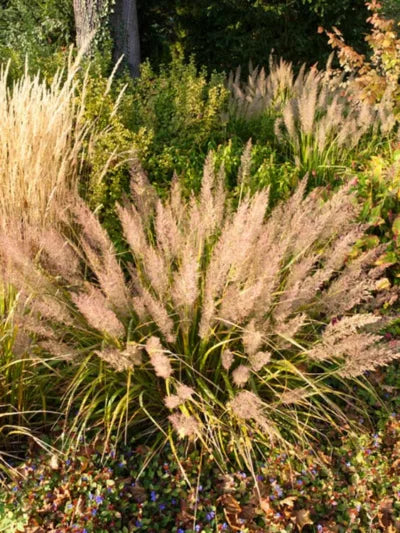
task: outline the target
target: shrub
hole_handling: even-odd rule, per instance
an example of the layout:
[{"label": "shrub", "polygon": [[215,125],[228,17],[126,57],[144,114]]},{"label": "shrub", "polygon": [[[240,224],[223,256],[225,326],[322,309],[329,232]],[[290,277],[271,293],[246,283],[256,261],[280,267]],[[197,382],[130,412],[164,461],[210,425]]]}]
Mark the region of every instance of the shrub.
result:
[{"label": "shrub", "polygon": [[[394,102],[397,119],[400,108],[400,96],[398,80],[400,75],[400,41],[394,20],[383,18],[381,11],[381,5],[377,0],[373,0],[365,3],[372,13],[368,20],[372,27],[370,33],[366,38],[371,50],[370,58],[367,58],[346,44],[340,31],[335,26],[331,32],[326,32],[329,38],[329,43],[333,48],[338,50],[338,56],[341,67],[344,71],[350,73],[348,84],[360,99],[373,103],[379,102],[386,99],[390,99]],[[325,30],[320,28],[321,32]]]},{"label": "shrub", "polygon": [[[211,156],[205,167],[200,195],[186,199],[179,183],[175,181],[167,201],[161,202],[141,171],[135,171],[131,189],[135,203],[118,206],[119,217],[134,261],[121,270],[109,239],[94,215],[79,201],[72,211],[79,228],[79,247],[66,243],[55,230],[35,238],[33,230],[26,237],[25,250],[41,250],[39,264],[29,258],[14,239],[3,235],[1,250],[4,263],[8,264],[8,279],[25,295],[32,294],[30,321],[25,319],[25,330],[32,330],[43,350],[80,366],[67,394],[67,411],[76,407],[80,431],[101,422],[109,432],[133,429],[170,437],[171,426],[179,437],[197,438],[222,463],[232,449],[240,462],[249,463],[249,452],[277,439],[283,442],[293,434],[306,441],[311,437],[311,421],[343,419],[344,415],[330,394],[332,380],[356,377],[399,356],[398,343],[385,344],[377,331],[379,316],[357,311],[359,305],[371,299],[373,291],[386,286],[383,267],[373,267],[383,248],[370,249],[349,263],[349,254],[365,228],[353,223],[358,210],[347,190],[342,188],[325,203],[317,192],[304,199],[305,180],[287,202],[275,208],[268,220],[264,220],[269,193],[263,190],[250,197],[242,194],[237,209],[230,208],[221,173],[215,177]],[[87,277],[79,265],[80,256],[93,274]]]},{"label": "shrub", "polygon": [[149,63],[144,63],[141,68],[141,75],[132,90],[129,108],[125,108],[127,124],[135,135],[134,145],[144,167],[155,182],[162,185],[170,181],[174,171],[184,174],[190,186],[199,184],[203,164],[208,150],[224,139],[226,118],[222,116],[226,109],[228,93],[224,87],[222,75],[213,74],[209,79],[204,68],[198,71],[192,58],[186,65],[182,57],[176,56],[170,64],[162,66],[158,75],[153,71]]}]

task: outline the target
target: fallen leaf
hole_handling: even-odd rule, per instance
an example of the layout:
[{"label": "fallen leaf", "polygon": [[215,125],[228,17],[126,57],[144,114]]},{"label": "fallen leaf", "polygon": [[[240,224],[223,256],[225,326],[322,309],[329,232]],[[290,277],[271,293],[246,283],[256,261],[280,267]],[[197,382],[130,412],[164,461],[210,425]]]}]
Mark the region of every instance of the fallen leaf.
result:
[{"label": "fallen leaf", "polygon": [[307,525],[311,525],[314,523],[313,522],[310,518],[309,513],[310,515],[310,511],[304,509],[300,509],[302,510],[296,511],[295,516],[296,524],[300,532],[301,532],[303,528]]}]

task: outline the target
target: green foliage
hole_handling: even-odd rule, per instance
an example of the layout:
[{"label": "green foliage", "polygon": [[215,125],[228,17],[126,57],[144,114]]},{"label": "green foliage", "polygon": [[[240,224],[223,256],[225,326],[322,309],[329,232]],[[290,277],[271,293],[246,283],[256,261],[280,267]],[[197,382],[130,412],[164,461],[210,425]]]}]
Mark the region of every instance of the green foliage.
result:
[{"label": "green foliage", "polygon": [[226,110],[228,92],[224,87],[224,77],[214,74],[208,79],[204,69],[198,71],[192,58],[187,65],[181,56],[177,55],[170,64],[162,66],[158,76],[147,62],[142,65],[141,78],[135,82],[129,97],[129,110],[125,115],[125,120],[135,136],[134,147],[145,169],[156,183],[164,184],[169,182],[174,171],[185,174],[187,182],[191,185],[198,184],[205,158],[209,149],[225,139],[225,121],[222,115]]},{"label": "green foliage", "polygon": [[73,10],[72,2],[68,0],[33,0],[29,2],[22,0],[10,0],[5,7],[0,7],[0,62],[6,62],[8,58],[12,60],[13,73],[17,75],[23,71],[26,58],[29,57],[29,64],[33,71],[40,70],[54,72],[62,61],[63,52],[69,45],[73,38],[74,33]]},{"label": "green foliage", "polygon": [[116,242],[119,240],[119,227],[115,218],[115,205],[129,189],[129,169],[132,158],[136,136],[123,124],[123,115],[119,111],[118,106],[124,91],[124,78],[115,80],[106,77],[103,73],[106,70],[100,61],[91,64],[84,88],[85,92],[85,102],[83,119],[92,125],[92,135],[95,141],[89,140],[88,147],[80,182],[81,196],[87,200],[91,208],[97,210],[106,227]]},{"label": "green foliage", "polygon": [[139,25],[141,29],[143,57],[149,57],[153,61],[165,61],[168,57],[170,45],[177,45],[187,55],[195,54],[198,64],[205,65],[210,69],[225,70],[235,69],[239,65],[246,66],[250,58],[256,64],[265,65],[272,50],[278,55],[299,64],[305,61],[310,64],[320,60],[322,64],[330,53],[326,41],[317,34],[318,25],[339,27],[352,45],[365,48],[363,37],[366,27],[365,21],[368,13],[363,0],[342,0],[335,2],[324,0],[277,0],[273,2],[265,0],[199,0],[195,2],[190,0],[166,1],[161,3],[156,0],[138,0]]}]

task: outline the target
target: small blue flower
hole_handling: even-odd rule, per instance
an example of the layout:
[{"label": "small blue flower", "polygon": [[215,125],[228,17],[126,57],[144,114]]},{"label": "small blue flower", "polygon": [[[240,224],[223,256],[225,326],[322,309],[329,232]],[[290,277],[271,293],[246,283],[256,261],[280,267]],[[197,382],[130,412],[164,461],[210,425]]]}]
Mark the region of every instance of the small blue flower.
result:
[{"label": "small blue flower", "polygon": [[155,491],[153,490],[152,489],[150,496],[151,501],[154,502],[157,500],[157,495]]},{"label": "small blue flower", "polygon": [[163,503],[159,504],[159,507],[160,511],[164,511],[166,507],[167,506]]},{"label": "small blue flower", "polygon": [[215,512],[213,511],[211,511],[207,513],[206,516],[207,521],[212,521],[215,517]]},{"label": "small blue flower", "polygon": [[177,500],[174,498],[172,498],[171,501],[172,505],[176,505],[177,504]]},{"label": "small blue flower", "polygon": [[239,475],[244,479],[248,478],[247,477],[246,473],[244,472],[240,472]]},{"label": "small blue flower", "polygon": [[262,475],[257,475],[257,480],[259,481],[263,481],[264,480],[264,476]]},{"label": "small blue flower", "polygon": [[195,531],[198,532],[202,531],[201,530],[201,526],[197,524],[195,527]]},{"label": "small blue flower", "polygon": [[70,503],[69,504],[68,503],[66,507],[68,508],[66,509],[72,509],[73,505]]},{"label": "small blue flower", "polygon": [[303,481],[300,479],[297,480],[297,485],[302,486],[303,485]]},{"label": "small blue flower", "polygon": [[91,512],[92,516],[96,516],[97,512],[97,509],[93,509]]},{"label": "small blue flower", "polygon": [[323,530],[323,526],[320,524],[318,524],[317,527],[317,531],[320,532]]},{"label": "small blue flower", "polygon": [[95,500],[97,504],[101,505],[99,504],[103,503],[103,498],[100,496],[96,496]]},{"label": "small blue flower", "polygon": [[226,530],[228,529],[228,525],[225,521],[222,525],[222,530]]},{"label": "small blue flower", "polygon": [[142,522],[139,520],[137,520],[135,524],[137,526],[135,527],[141,528],[142,526]]},{"label": "small blue flower", "polygon": [[90,491],[88,494],[89,500],[93,500],[93,495]]},{"label": "small blue flower", "polygon": [[281,513],[277,512],[275,515],[275,519],[276,518],[278,519],[282,517]]},{"label": "small blue flower", "polygon": [[204,491],[203,490],[203,486],[201,485],[199,485],[198,490],[200,492]]},{"label": "small blue flower", "polygon": [[70,458],[69,460],[68,458],[65,462],[66,466],[70,466],[71,462]]},{"label": "small blue flower", "polygon": [[178,528],[177,533],[185,533],[185,530],[181,528]]}]

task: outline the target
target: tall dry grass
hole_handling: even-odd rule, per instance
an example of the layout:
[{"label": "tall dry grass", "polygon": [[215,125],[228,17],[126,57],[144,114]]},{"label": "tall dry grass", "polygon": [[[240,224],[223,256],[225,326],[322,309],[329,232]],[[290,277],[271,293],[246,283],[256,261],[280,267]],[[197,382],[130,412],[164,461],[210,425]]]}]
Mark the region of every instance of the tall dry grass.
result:
[{"label": "tall dry grass", "polygon": [[231,112],[235,115],[248,120],[266,114],[274,120],[276,140],[292,157],[302,173],[335,167],[346,163],[350,154],[369,139],[371,146],[390,134],[396,125],[393,99],[389,90],[377,105],[361,100],[359,92],[353,90],[354,85],[343,82],[343,74],[338,73],[331,68],[331,57],[324,70],[308,69],[303,65],[296,76],[291,64],[282,60],[276,64],[271,58],[268,76],[264,69],[252,68],[246,82],[240,80],[240,69],[228,78],[227,85],[231,92]]},{"label": "tall dry grass", "polygon": [[65,206],[67,197],[76,190],[82,149],[84,141],[88,134],[89,126],[82,120],[84,107],[84,88],[80,91],[81,97],[77,97],[77,72],[79,68],[80,56],[73,62],[71,54],[66,72],[59,70],[49,86],[39,73],[33,77],[26,72],[20,79],[10,85],[8,74],[8,66],[3,66],[0,73],[0,222],[3,227],[10,221],[38,225],[54,222],[60,207]]}]

